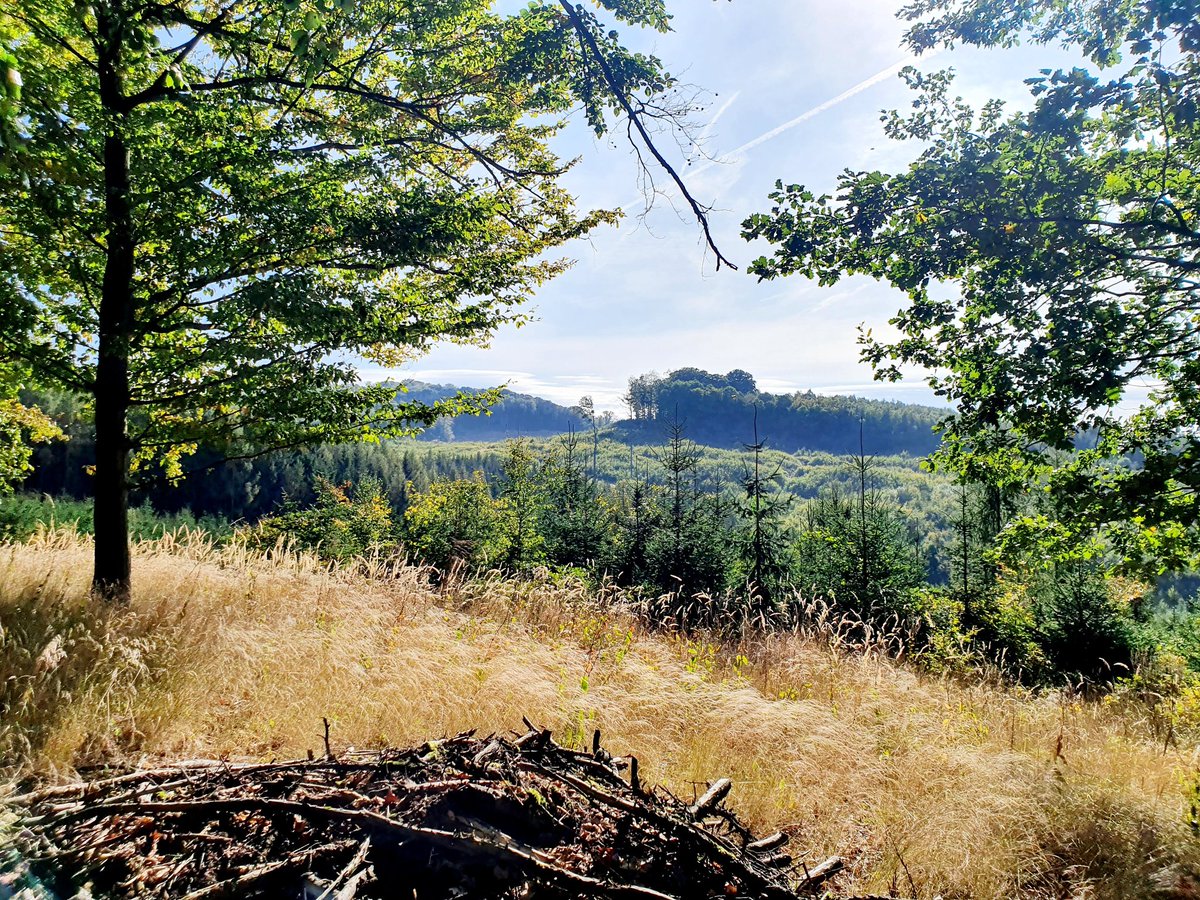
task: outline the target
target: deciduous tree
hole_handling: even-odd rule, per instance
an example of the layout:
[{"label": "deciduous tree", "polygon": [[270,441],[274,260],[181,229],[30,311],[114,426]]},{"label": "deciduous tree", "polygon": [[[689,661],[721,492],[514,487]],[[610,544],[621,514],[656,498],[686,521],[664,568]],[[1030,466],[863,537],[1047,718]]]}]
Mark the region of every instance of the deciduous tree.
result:
[{"label": "deciduous tree", "polygon": [[[630,133],[649,142],[641,117],[670,118],[665,98],[673,83],[656,58],[627,51],[596,14],[561,0],[534,2],[511,14],[495,10],[492,0],[215,0],[94,0],[20,0],[0,9],[0,359],[22,361],[41,382],[92,396],[95,416],[96,590],[117,599],[129,596],[128,494],[139,480],[183,475],[189,453],[202,443],[234,458],[303,444],[370,438],[401,432],[480,402],[453,399],[426,406],[404,402],[397,386],[358,387],[354,359],[394,364],[441,341],[484,343],[498,326],[522,319],[517,305],[564,266],[547,253],[614,215],[577,211],[558,179],[567,168],[547,147],[568,112],[580,106],[597,133],[613,112],[631,117]],[[660,0],[602,0],[604,10],[627,24],[666,30],[669,20]]]},{"label": "deciduous tree", "polygon": [[746,220],[745,236],[770,240],[776,250],[751,266],[762,279],[800,273],[829,284],[852,272],[884,279],[907,293],[910,302],[891,321],[900,334],[893,340],[864,335],[863,354],[882,378],[898,378],[903,365],[926,369],[932,386],[959,409],[946,426],[940,459],[970,479],[1006,489],[1019,482],[1038,484],[1055,500],[1055,517],[1014,519],[1005,534],[1038,541],[1055,556],[1087,548],[1100,527],[1103,546],[1116,547],[1127,565],[1158,569],[1187,562],[1200,544],[1200,260],[1200,22],[1195,2],[1068,0],[919,0],[906,6],[909,45],[917,51],[958,42],[1000,46],[1024,37],[1039,43],[1061,42],[1086,54],[1097,69],[1045,70],[1029,79],[1033,100],[1029,111],[1007,114],[998,101],[975,110],[954,95],[950,73],[905,74],[916,95],[911,113],[885,118],[892,137],[922,142],[924,149],[906,172],[844,172],[835,195],[819,197],[801,185],[778,184],[770,210]]},{"label": "deciduous tree", "polygon": [[64,432],[52,419],[35,406],[30,406],[21,402],[17,395],[20,385],[13,371],[0,366],[0,495],[10,490],[28,473],[34,444],[64,439]]}]

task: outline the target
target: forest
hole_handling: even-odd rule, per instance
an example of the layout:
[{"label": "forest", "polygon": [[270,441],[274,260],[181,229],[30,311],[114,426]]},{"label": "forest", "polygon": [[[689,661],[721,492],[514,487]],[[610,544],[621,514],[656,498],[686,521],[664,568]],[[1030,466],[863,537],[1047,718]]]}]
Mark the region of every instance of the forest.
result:
[{"label": "forest", "polygon": [[593,0],[382,2],[378,0],[16,0],[0,7],[0,899],[419,896],[427,899],[743,896],[755,900],[1182,900],[1200,895],[1200,7],[1192,0],[913,0],[900,5]]},{"label": "forest", "polygon": [[[998,516],[1018,514],[1011,498],[998,510],[995,493],[924,465],[920,456],[868,454],[866,434],[886,432],[892,422],[912,423],[884,447],[903,448],[922,422],[934,441],[935,409],[841,397],[785,396],[796,420],[808,423],[814,445],[858,445],[852,453],[777,450],[755,413],[761,395],[747,373],[739,394],[722,377],[688,368],[667,376],[631,377],[629,393],[684,399],[689,413],[706,408],[714,418],[697,429],[720,440],[716,447],[692,439],[690,422],[630,404],[635,416],[615,422],[532,398],[501,396],[486,427],[539,430],[565,418],[572,430],[549,438],[518,437],[494,442],[431,442],[428,435],[373,444],[329,446],[232,463],[138,497],[134,531],[150,538],[179,525],[201,526],[221,539],[302,548],[334,561],[396,552],[447,573],[503,572],[518,579],[540,569],[643,591],[649,619],[665,627],[739,629],[750,621],[779,629],[823,602],[869,627],[902,634],[912,656],[935,670],[994,670],[1017,682],[1107,685],[1159,666],[1200,684],[1200,656],[1193,580],[1187,571],[1139,579],[1102,560],[1063,561],[1047,573],[1017,555],[997,556]],[[22,539],[50,521],[92,531],[92,514],[86,499],[89,423],[58,419],[72,440],[38,448],[22,494],[0,504],[0,529]],[[421,386],[410,394],[448,396],[454,389]],[[740,420],[743,439],[735,450],[728,445]],[[440,433],[464,430],[459,416]],[[1037,496],[1018,501],[1036,509]]]}]

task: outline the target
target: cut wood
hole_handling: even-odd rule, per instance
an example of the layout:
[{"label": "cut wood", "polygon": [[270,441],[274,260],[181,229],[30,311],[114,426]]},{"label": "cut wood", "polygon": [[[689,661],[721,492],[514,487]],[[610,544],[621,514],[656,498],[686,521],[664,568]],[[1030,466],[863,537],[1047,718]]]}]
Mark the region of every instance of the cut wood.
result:
[{"label": "cut wood", "polygon": [[704,794],[689,808],[689,812],[694,819],[700,818],[718,806],[729,793],[732,787],[732,781],[727,778],[722,778],[714,782]]}]

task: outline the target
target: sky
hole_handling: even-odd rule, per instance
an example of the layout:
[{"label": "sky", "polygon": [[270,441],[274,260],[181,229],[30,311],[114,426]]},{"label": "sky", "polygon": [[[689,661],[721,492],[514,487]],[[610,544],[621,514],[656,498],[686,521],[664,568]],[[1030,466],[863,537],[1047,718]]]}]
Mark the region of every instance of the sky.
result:
[{"label": "sky", "polygon": [[818,194],[833,191],[837,174],[845,168],[897,171],[919,152],[918,146],[890,141],[883,133],[881,110],[906,107],[912,96],[896,73],[907,63],[927,71],[954,67],[958,94],[977,104],[996,96],[1018,109],[1031,104],[1024,80],[1045,67],[1072,64],[1060,51],[1045,48],[955,49],[913,59],[900,45],[905,24],[895,19],[900,0],[669,0],[673,31],[664,35],[621,28],[626,45],[657,54],[676,77],[703,90],[695,120],[705,153],[689,159],[668,135],[660,140],[699,201],[712,205],[711,223],[718,246],[740,271],[717,270],[696,223],[669,191],[647,210],[636,161],[622,134],[598,140],[577,120],[554,144],[561,156],[580,159],[564,182],[582,208],[622,208],[626,214],[621,226],[600,228],[563,249],[575,267],[541,288],[530,306],[534,322],[500,330],[486,349],[446,345],[399,369],[362,368],[364,380],[395,377],[479,387],[507,384],[513,390],[571,404],[590,394],[599,408],[621,412],[621,396],[631,375],[691,366],[722,373],[737,368],[752,372],[762,390],[844,393],[917,402],[937,402],[917,372],[899,384],[874,382],[870,367],[858,360],[859,325],[883,334],[905,297],[887,285],[858,276],[824,288],[799,276],[760,283],[744,269],[769,247],[750,245],[740,238],[740,223],[751,213],[769,209],[768,195],[776,180],[804,184]]}]

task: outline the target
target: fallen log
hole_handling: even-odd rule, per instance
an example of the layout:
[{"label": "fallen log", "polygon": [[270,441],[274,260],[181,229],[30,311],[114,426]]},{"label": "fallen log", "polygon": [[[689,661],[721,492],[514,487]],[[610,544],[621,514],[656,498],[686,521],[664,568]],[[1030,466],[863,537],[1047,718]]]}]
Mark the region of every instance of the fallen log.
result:
[{"label": "fallen log", "polygon": [[693,819],[699,819],[719,805],[729,793],[732,787],[732,781],[727,778],[722,778],[714,782],[704,794],[687,810]]}]

